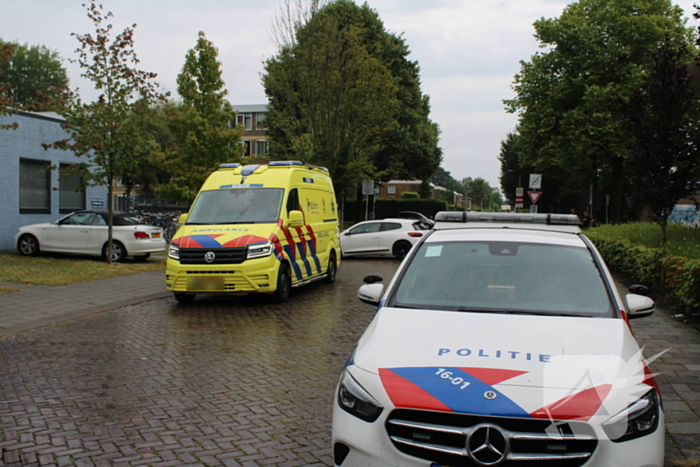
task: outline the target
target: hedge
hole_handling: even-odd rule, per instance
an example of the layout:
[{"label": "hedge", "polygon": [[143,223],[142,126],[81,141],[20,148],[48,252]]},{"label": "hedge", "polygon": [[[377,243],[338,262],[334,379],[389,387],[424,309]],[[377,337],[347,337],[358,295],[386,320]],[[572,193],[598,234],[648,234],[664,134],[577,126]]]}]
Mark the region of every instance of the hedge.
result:
[{"label": "hedge", "polygon": [[685,312],[694,315],[700,315],[700,260],[691,259],[666,254],[660,249],[650,248],[633,243],[628,240],[606,238],[595,234],[595,229],[586,231],[586,235],[595,245],[610,268],[633,281],[646,285],[654,291],[662,294],[683,307]]}]

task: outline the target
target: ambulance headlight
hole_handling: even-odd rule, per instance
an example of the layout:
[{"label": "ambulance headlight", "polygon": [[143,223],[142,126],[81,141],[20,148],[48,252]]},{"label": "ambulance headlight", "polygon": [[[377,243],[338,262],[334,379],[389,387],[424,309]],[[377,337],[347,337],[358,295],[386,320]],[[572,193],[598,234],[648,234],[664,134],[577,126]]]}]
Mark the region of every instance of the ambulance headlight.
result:
[{"label": "ambulance headlight", "polygon": [[168,249],[168,257],[172,259],[177,260],[179,261],[180,257],[179,256],[179,246],[172,244],[171,243]]},{"label": "ambulance headlight", "polygon": [[618,413],[603,423],[603,427],[610,440],[614,442],[621,442],[641,437],[651,433],[657,429],[659,422],[659,398],[655,390],[653,389]]},{"label": "ambulance headlight", "polygon": [[272,252],[272,248],[273,250],[272,244],[268,242],[268,243],[256,245],[249,246],[248,249],[247,259],[251,259],[264,257],[269,256]]},{"label": "ambulance headlight", "polygon": [[374,422],[382,412],[383,408],[350,374],[346,369],[342,373],[338,390],[338,403],[341,408],[347,412],[367,422]]}]

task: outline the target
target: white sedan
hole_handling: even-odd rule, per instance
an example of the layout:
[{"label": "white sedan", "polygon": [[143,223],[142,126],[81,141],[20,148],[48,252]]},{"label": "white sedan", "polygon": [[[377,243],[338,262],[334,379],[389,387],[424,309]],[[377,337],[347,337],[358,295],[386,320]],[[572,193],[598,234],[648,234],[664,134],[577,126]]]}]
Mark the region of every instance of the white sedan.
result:
[{"label": "white sedan", "polygon": [[[106,259],[108,235],[108,210],[91,210],[74,212],[52,223],[41,223],[21,227],[15,237],[15,243],[20,253],[27,256],[37,256],[41,251],[101,256]],[[153,253],[164,252],[166,245],[161,228],[148,225],[135,215],[115,212],[113,216],[113,242],[112,261],[121,262],[128,256],[132,256],[138,261],[144,261]]]},{"label": "white sedan", "polygon": [[415,219],[385,219],[360,222],[341,233],[341,248],[343,256],[370,255],[392,255],[399,259],[403,259],[414,244],[429,230],[429,226]]}]

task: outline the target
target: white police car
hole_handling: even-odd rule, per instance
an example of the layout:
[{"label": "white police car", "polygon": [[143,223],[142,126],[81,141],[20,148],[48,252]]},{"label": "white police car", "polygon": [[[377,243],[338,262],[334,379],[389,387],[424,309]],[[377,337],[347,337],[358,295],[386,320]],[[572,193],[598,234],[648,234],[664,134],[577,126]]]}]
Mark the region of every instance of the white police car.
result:
[{"label": "white police car", "polygon": [[[520,466],[662,466],[664,458],[664,420],[659,389],[632,334],[628,319],[651,315],[655,304],[648,297],[631,292],[623,301],[599,253],[578,228],[578,216],[533,214],[437,213],[435,229],[415,245],[385,289],[376,275],[367,276],[357,295],[362,301],[380,306],[340,377],[333,410],[333,457],[336,466]],[[644,286],[632,286],[631,291],[645,293]]]}]

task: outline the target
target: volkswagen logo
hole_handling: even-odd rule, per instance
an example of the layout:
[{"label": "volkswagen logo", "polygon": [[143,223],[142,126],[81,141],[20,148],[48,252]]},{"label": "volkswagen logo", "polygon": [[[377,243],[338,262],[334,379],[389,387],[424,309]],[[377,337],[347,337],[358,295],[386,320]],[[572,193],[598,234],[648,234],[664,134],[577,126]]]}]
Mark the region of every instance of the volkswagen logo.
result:
[{"label": "volkswagen logo", "polygon": [[215,253],[213,251],[209,251],[204,255],[204,259],[206,263],[212,263],[215,261],[216,257]]},{"label": "volkswagen logo", "polygon": [[509,446],[509,441],[503,430],[498,427],[491,425],[479,425],[474,430],[467,438],[466,447],[467,452],[470,458],[478,464],[484,466],[495,466],[500,464],[505,461],[508,454]]}]

